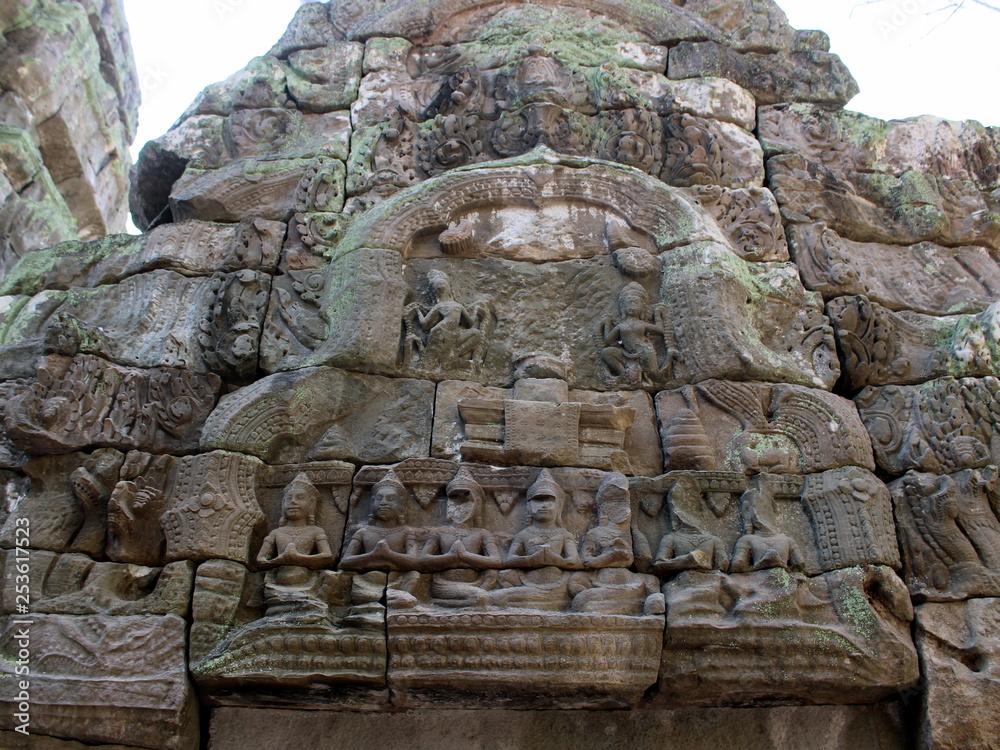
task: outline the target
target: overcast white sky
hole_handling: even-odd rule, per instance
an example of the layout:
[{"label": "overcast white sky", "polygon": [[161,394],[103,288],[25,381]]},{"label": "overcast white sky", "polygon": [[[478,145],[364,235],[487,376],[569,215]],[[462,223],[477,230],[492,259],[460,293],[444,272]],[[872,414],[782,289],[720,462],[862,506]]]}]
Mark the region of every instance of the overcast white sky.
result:
[{"label": "overcast white sky", "polygon": [[[926,15],[942,4],[943,0],[889,0],[867,5],[860,0],[777,0],[796,29],[820,28],[831,35],[833,52],[839,53],[860,83],[862,92],[848,107],[886,119],[932,114],[953,119],[976,119],[985,124],[1000,126],[1000,14],[970,5],[946,22],[941,13]],[[173,0],[167,5],[149,0],[124,0],[144,98],[134,155],[145,142],[164,133],[204,86],[222,79],[243,67],[250,58],[265,53],[284,31],[301,0]]]}]

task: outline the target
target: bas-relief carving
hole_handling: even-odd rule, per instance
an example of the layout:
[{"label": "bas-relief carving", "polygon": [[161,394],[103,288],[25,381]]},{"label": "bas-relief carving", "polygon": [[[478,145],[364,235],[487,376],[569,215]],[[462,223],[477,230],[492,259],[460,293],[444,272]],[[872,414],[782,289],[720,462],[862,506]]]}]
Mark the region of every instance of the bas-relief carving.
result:
[{"label": "bas-relief carving", "polygon": [[[202,450],[222,449],[249,453],[275,465],[333,459],[370,463],[399,460],[428,454],[432,424],[434,383],[409,379],[359,375],[330,368],[308,368],[294,372],[271,375],[223,397],[205,424],[202,437]],[[303,412],[302,404],[309,404],[309,409]]]},{"label": "bas-relief carving", "polygon": [[371,367],[384,369],[395,365],[399,354],[401,310],[406,309],[401,259],[397,253],[384,250],[359,249],[340,257],[327,266],[291,270],[274,278],[271,303],[264,326],[261,344],[261,367],[270,372],[323,364],[354,366],[362,359]]},{"label": "bas-relief carving", "polygon": [[495,323],[495,316],[487,305],[477,302],[467,306],[456,300],[449,277],[443,271],[431,269],[424,280],[426,286],[425,305],[418,299],[408,302],[404,308],[403,360],[415,370],[430,369],[476,369],[483,359],[488,338]]},{"label": "bas-relief carving", "polygon": [[4,349],[11,352],[26,344],[50,352],[72,356],[78,353],[98,355],[123,366],[152,368],[177,367],[203,373],[218,368],[220,373],[230,377],[257,363],[257,336],[228,337],[226,325],[258,327],[264,314],[270,283],[270,275],[248,270],[191,279],[169,270],[156,270],[127,278],[118,284],[70,291],[43,291],[30,300],[12,322],[12,335],[5,337]]},{"label": "bas-relief carving", "polygon": [[859,92],[858,85],[839,57],[823,49],[804,49],[776,55],[753,52],[740,52],[713,41],[683,41],[671,51],[667,73],[670,78],[689,78],[707,76],[716,76],[729,79],[752,93],[759,104],[772,104],[785,101],[803,101],[826,105],[843,106]]},{"label": "bas-relief carving", "polygon": [[167,501],[167,508],[160,520],[166,540],[166,561],[185,559],[200,561],[218,557],[246,563],[250,552],[249,548],[254,531],[265,522],[256,497],[256,479],[261,467],[259,459],[235,453],[214,451],[209,453],[178,459],[177,475]]},{"label": "bas-relief carving", "polygon": [[900,567],[889,491],[872,473],[854,466],[801,477],[766,473],[750,479],[732,472],[708,471],[677,471],[655,478],[632,478],[631,487],[635,510],[634,533],[636,564],[667,579],[687,570],[740,573],[778,567],[813,575],[859,565],[883,565]]},{"label": "bas-relief carving", "polygon": [[188,451],[196,446],[201,424],[214,404],[221,380],[215,375],[200,375],[177,369],[142,370],[117,366],[93,356],[80,355],[72,358],[51,355],[40,360],[35,381],[18,388],[6,404],[5,423],[8,436],[16,446],[30,453],[59,453],[92,446],[144,449],[158,451]]},{"label": "bas-relief carving", "polygon": [[[702,214],[685,191],[669,187],[652,177],[614,164],[558,155],[541,146],[527,156],[470,169],[455,169],[390,198],[353,221],[336,250],[338,256],[364,246],[394,250],[406,257],[440,257],[448,254],[438,241],[439,235],[470,217],[474,231],[468,241],[475,250],[473,257],[490,255],[517,260],[543,261],[590,257],[608,252],[608,233],[614,248],[641,245],[654,252],[702,239],[728,241],[715,222]],[[556,236],[555,225],[565,227],[565,236]],[[552,238],[537,249],[539,237]],[[484,206],[499,207],[488,212]]]},{"label": "bas-relief carving", "polygon": [[668,386],[714,378],[737,380],[781,380],[830,390],[840,375],[831,326],[821,309],[819,295],[803,289],[796,268],[790,264],[748,264],[726,247],[712,243],[698,243],[661,254],[663,269],[660,298],[671,319],[673,345],[679,353],[671,371],[672,380],[661,385]]},{"label": "bas-relief carving", "polygon": [[267,107],[237,110],[226,116],[198,115],[182,120],[166,134],[151,142],[151,146],[196,170],[213,170],[254,159],[264,162],[276,159],[327,157],[346,160],[349,152],[350,122],[347,111],[313,115],[283,107]]},{"label": "bas-relief carving", "polygon": [[693,188],[693,194],[715,219],[729,237],[737,253],[745,260],[753,262],[764,261],[784,262],[789,260],[788,247],[777,202],[769,190],[762,188],[730,189],[717,186],[701,184]]},{"label": "bas-relief carving", "polygon": [[768,158],[768,185],[780,203],[786,223],[824,223],[842,237],[858,242],[911,245],[926,241],[949,246],[972,245],[1000,249],[1000,223],[992,206],[995,199],[984,193],[970,180],[957,179],[914,170],[904,172],[898,176],[881,173],[854,172],[842,173],[794,154],[782,154]]},{"label": "bas-relief carving", "polygon": [[[33,549],[30,555],[30,596],[20,598],[17,593],[25,590],[17,585],[17,553],[8,549],[0,568],[3,572],[3,588],[0,594],[0,615],[26,614],[93,615],[111,615],[118,616],[174,614],[183,617],[188,614],[195,567],[190,561],[178,561],[161,568],[108,562],[96,562],[86,554],[61,554]],[[28,600],[26,613],[21,611],[19,605]]]},{"label": "bas-relief carving", "polygon": [[6,276],[0,289],[3,293],[33,295],[45,289],[68,289],[74,287],[94,287],[118,282],[130,276],[162,268],[188,275],[208,275],[245,269],[273,272],[278,260],[284,228],[280,223],[256,219],[246,219],[236,225],[223,225],[200,222],[187,222],[163,225],[144,236],[114,235],[87,243],[66,244],[33,253]]},{"label": "bas-relief carving", "polygon": [[775,567],[754,572],[731,574],[706,570],[685,570],[664,586],[668,616],[657,694],[653,704],[690,707],[765,702],[842,703],[873,702],[914,685],[919,677],[917,657],[909,632],[914,613],[904,586],[891,569],[880,565],[841,569],[810,578]]},{"label": "bas-relief carving", "polygon": [[822,293],[825,298],[861,294],[891,310],[910,310],[931,315],[946,315],[982,312],[994,302],[1000,292],[1000,267],[988,248],[971,246],[952,248],[925,242],[910,246],[855,242],[841,237],[823,224],[802,224],[789,227],[790,243],[806,287]]},{"label": "bas-relief carving", "polygon": [[546,3],[539,8],[510,6],[495,0],[479,1],[472,5],[451,0],[437,0],[433,3],[399,2],[369,10],[364,17],[354,8],[334,10],[333,24],[351,39],[364,39],[374,36],[402,37],[419,44],[451,44],[465,42],[483,35],[475,31],[484,28],[526,25],[547,21],[561,29],[569,19],[592,27],[603,23],[632,37],[655,44],[665,44],[688,38],[722,38],[721,33],[702,18],[670,3],[658,1],[639,8],[632,4],[615,0],[590,0],[586,3]]},{"label": "bas-relief carving", "polygon": [[828,303],[827,312],[833,324],[844,363],[844,373],[851,387],[919,383],[947,375],[960,377],[994,375],[997,371],[1000,355],[998,309],[995,305],[976,315],[937,317],[909,311],[893,312],[862,296],[835,298]]},{"label": "bas-relief carving", "polygon": [[795,152],[840,171],[861,170],[899,174],[910,169],[974,180],[987,192],[998,187],[1000,160],[996,155],[999,142],[995,129],[985,128],[975,122],[956,122],[928,116],[886,122],[856,112],[824,109],[807,104],[795,103],[760,108],[758,130],[767,153]]},{"label": "bas-relief carving", "polygon": [[286,479],[291,472],[301,468],[281,489],[280,519],[263,539],[254,560],[261,573],[253,573],[236,562],[213,560],[199,567],[195,591],[191,651],[195,681],[209,690],[243,687],[313,687],[319,684],[350,684],[376,687],[384,683],[385,663],[384,606],[380,603],[385,591],[385,574],[356,575],[332,571],[341,538],[331,541],[325,528],[316,524],[320,514],[343,517],[343,510],[326,507],[337,503],[326,499],[309,475],[326,482],[334,481],[344,491],[352,470],[347,464],[334,467],[313,464],[305,467],[279,467],[270,480]]},{"label": "bas-relief carving", "polygon": [[109,449],[98,449],[89,455],[78,453],[59,456],[36,457],[29,460],[22,469],[30,481],[30,488],[26,493],[15,496],[17,501],[10,511],[0,532],[0,546],[9,549],[15,547],[19,525],[23,527],[25,518],[30,526],[30,547],[61,552],[80,552],[99,558],[103,556],[107,531],[108,503],[123,460],[122,453]]},{"label": "bas-relief carving", "polygon": [[655,397],[667,470],[724,470],[750,474],[761,472],[778,473],[810,473],[850,465],[874,470],[871,441],[853,403],[834,394],[800,386],[711,380],[672,391],[662,391]]},{"label": "bas-relief carving", "polygon": [[178,221],[192,220],[231,222],[253,214],[267,220],[288,221],[295,212],[322,211],[339,211],[343,208],[345,169],[343,161],[321,156],[316,158],[287,158],[271,160],[244,160],[216,169],[187,168],[183,176],[173,185],[170,195],[170,207],[173,217]]},{"label": "bas-relief carving", "polygon": [[990,465],[941,476],[912,471],[890,485],[903,555],[903,572],[913,598],[918,601],[955,601],[974,597],[1000,595],[1000,496],[997,492],[997,468]]},{"label": "bas-relief carving", "polygon": [[[161,747],[165,750],[193,750],[198,747],[198,703],[187,677],[185,653],[186,621],[177,615],[79,616],[33,614],[31,618],[31,666],[32,732],[93,743],[113,743],[142,747]],[[0,702],[5,705],[3,727],[12,729],[12,718],[18,704],[19,678],[15,673],[18,644],[19,616],[3,618],[0,639]],[[130,720],[121,721],[125,711]]]},{"label": "bas-relief carving", "polygon": [[[632,560],[628,480],[620,474],[558,472],[561,477],[590,479],[588,496],[574,498],[579,512],[590,502],[598,506],[596,523],[584,533],[581,543],[564,525],[567,497],[554,472],[540,470],[525,493],[526,525],[512,536],[496,532],[498,518],[486,488],[509,514],[521,488],[509,486],[511,478],[524,480],[532,475],[463,464],[444,489],[446,526],[427,529],[414,528],[404,514],[409,504],[418,515],[422,496],[431,504],[437,487],[419,483],[411,493],[391,468],[372,488],[372,517],[353,536],[342,561],[343,566],[365,564],[411,571],[390,574],[388,597],[389,686],[405,703],[438,702],[435,692],[460,690],[466,696],[453,695],[449,700],[475,703],[480,695],[503,685],[506,700],[555,694],[574,702],[628,701],[648,686],[658,650],[664,603],[656,579],[627,570]],[[403,464],[395,468],[411,481],[432,479],[431,472]],[[455,465],[436,461],[447,477]],[[531,676],[545,669],[544,680]]]},{"label": "bas-relief carving", "polygon": [[519,377],[512,389],[499,389],[461,381],[446,381],[438,384],[431,452],[434,457],[456,460],[460,458],[497,464],[516,463],[540,466],[578,466],[621,471],[627,474],[658,474],[663,467],[651,397],[644,392],[624,391],[605,393],[569,390],[564,380],[557,378]]},{"label": "bas-relief carving", "polygon": [[948,377],[913,386],[866,387],[855,399],[860,415],[872,439],[876,462],[880,469],[897,477],[910,470],[939,474],[947,474],[1000,463],[997,453],[996,426],[1000,421],[1000,408],[995,404],[1000,382],[994,377],[957,379]]},{"label": "bas-relief carving", "polygon": [[670,115],[665,121],[664,164],[660,177],[668,184],[680,187],[690,187],[698,185],[715,185],[728,188],[743,188],[762,187],[764,179],[763,151],[754,137],[736,126],[715,122],[686,114]]},{"label": "bas-relief carving", "polygon": [[[457,463],[439,459],[411,459],[391,467],[364,467],[355,475],[346,545],[340,567],[353,570],[431,571],[455,567],[536,569],[553,567],[571,571],[605,566],[598,562],[581,560],[579,548],[596,522],[603,502],[617,502],[610,477],[624,477],[592,469],[507,467]],[[446,550],[427,555],[440,544],[440,523],[456,515],[457,494],[471,495],[477,510],[466,519],[477,521],[486,536],[480,535],[475,559],[440,557]],[[631,537],[621,536],[626,549],[615,565],[623,568],[631,564]]]}]

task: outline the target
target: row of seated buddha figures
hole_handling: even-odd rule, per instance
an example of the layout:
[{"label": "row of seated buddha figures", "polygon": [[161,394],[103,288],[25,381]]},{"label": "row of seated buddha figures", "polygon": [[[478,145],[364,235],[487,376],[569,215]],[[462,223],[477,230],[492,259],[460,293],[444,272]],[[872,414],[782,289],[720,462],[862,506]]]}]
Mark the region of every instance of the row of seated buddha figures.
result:
[{"label": "row of seated buddha figures", "polygon": [[392,599],[396,606],[418,606],[421,600],[442,607],[496,606],[634,614],[662,614],[662,599],[655,579],[628,571],[633,560],[628,479],[620,473],[585,472],[591,483],[599,481],[594,498],[597,521],[581,538],[563,525],[564,516],[583,520],[579,509],[568,510],[566,493],[549,470],[542,469],[524,494],[525,526],[512,535],[484,527],[487,494],[468,467],[461,467],[445,487],[445,526],[415,527],[404,524],[409,491],[391,468],[371,487],[370,517],[350,535],[339,564],[344,570],[385,570],[404,571],[393,576]]},{"label": "row of seated buddha figures", "polygon": [[[888,489],[867,469],[844,467],[806,476],[684,470],[649,479],[593,469],[506,467],[413,458],[392,466],[366,466],[354,474],[343,547],[316,522],[324,498],[304,472],[283,488],[281,522],[262,540],[254,570],[232,561],[212,560],[198,568],[192,635],[192,672],[204,690],[260,685],[331,685],[344,690],[393,689],[418,704],[426,700],[440,706],[441,694],[572,695],[627,704],[661,677],[660,693],[672,702],[701,704],[712,701],[712,685],[722,685],[738,699],[795,697],[780,686],[770,688],[770,668],[759,660],[760,646],[784,638],[801,651],[801,670],[813,670],[816,696],[872,699],[908,683],[916,661],[908,633],[912,610],[905,588],[894,572],[900,565]],[[699,654],[728,644],[744,643],[741,655],[717,661],[713,679],[695,688]],[[887,684],[876,664],[887,653],[899,662]],[[739,688],[740,670],[757,676]]]}]

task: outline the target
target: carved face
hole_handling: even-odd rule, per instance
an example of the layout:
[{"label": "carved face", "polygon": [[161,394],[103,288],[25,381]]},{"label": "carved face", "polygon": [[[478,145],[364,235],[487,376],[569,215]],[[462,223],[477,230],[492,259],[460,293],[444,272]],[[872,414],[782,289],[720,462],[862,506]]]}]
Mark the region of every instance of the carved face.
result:
[{"label": "carved face", "polygon": [[627,491],[621,488],[613,487],[607,490],[603,496],[603,501],[600,507],[600,512],[602,516],[607,522],[616,524],[627,522],[631,516],[629,497]]},{"label": "carved face", "polygon": [[310,494],[303,489],[295,488],[288,488],[285,493],[282,500],[282,513],[284,518],[288,521],[293,523],[300,522],[306,522],[315,514],[315,509]]},{"label": "carved face", "polygon": [[446,512],[449,523],[456,525],[464,524],[471,521],[475,514],[476,510],[476,499],[468,489],[457,488],[448,493]]},{"label": "carved face", "polygon": [[384,487],[378,489],[375,493],[372,500],[372,515],[377,519],[384,522],[399,522],[403,514],[403,502],[397,491],[391,488]]},{"label": "carved face", "polygon": [[547,523],[555,521],[556,517],[558,502],[554,496],[550,495],[541,494],[534,497],[528,501],[528,508],[531,518],[535,521],[543,523]]}]

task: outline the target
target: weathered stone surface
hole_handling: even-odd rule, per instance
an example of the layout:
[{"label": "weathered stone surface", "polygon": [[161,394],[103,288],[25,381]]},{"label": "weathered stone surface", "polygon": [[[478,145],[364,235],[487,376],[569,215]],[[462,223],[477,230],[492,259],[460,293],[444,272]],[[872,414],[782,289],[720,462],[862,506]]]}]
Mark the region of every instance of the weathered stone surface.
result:
[{"label": "weathered stone surface", "polygon": [[756,188],[731,190],[713,185],[699,185],[692,190],[700,204],[705,207],[729,237],[734,248],[743,259],[749,261],[789,261],[788,247],[777,201],[768,189]]},{"label": "weathered stone surface", "polygon": [[667,579],[681,571],[714,571],[742,573],[776,568],[813,575],[855,566],[875,565],[900,566],[889,490],[870,472],[853,466],[802,477],[767,473],[751,479],[735,473],[720,471],[677,471],[655,478],[634,478],[630,481],[634,509],[633,540],[637,565]]},{"label": "weathered stone surface", "polygon": [[[100,615],[128,616],[137,615],[174,615],[185,617],[189,610],[195,567],[190,561],[174,562],[163,568],[152,568],[109,562],[96,562],[85,554],[60,554],[38,551],[22,554],[27,551],[14,549],[3,552],[2,572],[3,586],[0,592],[0,616],[17,614]],[[19,595],[18,576],[20,563],[26,563],[30,572],[30,596]],[[21,608],[25,601],[29,602],[25,612]]]},{"label": "weathered stone surface", "polygon": [[912,170],[973,180],[986,192],[1000,187],[1000,131],[974,122],[955,122],[929,116],[887,122],[855,112],[843,110],[830,110],[805,104],[783,104],[773,107],[761,107],[759,114],[759,130],[762,143],[767,154],[792,152],[840,171],[873,171],[900,174]]},{"label": "weathered stone surface", "polygon": [[[811,579],[774,569],[728,576],[719,572],[686,571],[666,584],[667,626],[656,701],[667,705],[703,706],[754,701],[793,701],[809,703],[874,702],[915,684],[919,676],[917,657],[911,638],[909,623],[914,614],[905,586],[888,567],[875,566],[844,569]],[[773,657],[777,652],[782,655],[778,664]]]},{"label": "weathered stone surface", "polygon": [[217,169],[241,160],[256,159],[328,157],[343,160],[349,155],[350,121],[346,111],[323,114],[304,114],[298,110],[281,107],[239,109],[228,115],[196,115],[180,122],[164,135],[144,147],[156,149],[162,160],[166,155],[199,169]]},{"label": "weathered stone surface", "polygon": [[[292,490],[306,495],[298,501],[309,506],[306,516],[312,519],[308,526],[320,530],[323,534],[316,534],[315,539],[323,539],[330,552],[322,551],[322,562],[329,566],[339,556],[344,534],[351,490],[351,482],[355,468],[352,464],[340,461],[318,461],[306,463],[262,466],[256,480],[256,495],[269,529],[275,530],[287,523],[287,506],[291,499]],[[306,551],[307,543],[296,543],[298,553],[320,555],[319,551],[311,553]],[[264,565],[263,549],[257,556],[258,565]],[[272,554],[281,555],[279,543]]]},{"label": "weathered stone surface", "polygon": [[339,691],[353,689],[371,700],[385,683],[386,656],[385,607],[380,601],[385,596],[385,573],[358,575],[286,565],[271,568],[266,574],[251,572],[235,562],[216,560],[199,565],[194,596],[190,654],[193,676],[200,688],[211,693],[235,688],[268,690],[258,704],[281,703],[275,688],[311,690],[321,698],[344,697],[324,692],[332,686]]},{"label": "weathered stone surface", "polygon": [[[395,706],[453,706],[499,707],[510,706],[608,707],[633,705],[655,679],[662,640],[662,598],[655,577],[607,569],[605,575],[567,572],[548,568],[538,571],[490,570],[492,580],[470,584],[443,578],[443,573],[408,580],[401,574],[390,575],[388,619],[389,661],[387,678]],[[457,611],[453,592],[471,584],[484,594]],[[446,590],[445,599],[436,600],[433,593]],[[602,588],[602,579],[607,579],[610,588]]]},{"label": "weathered stone surface", "polygon": [[983,245],[995,250],[1000,249],[1000,217],[993,206],[996,201],[971,181],[910,170],[899,175],[856,171],[843,173],[795,154],[783,154],[767,159],[769,186],[779,201],[786,223],[824,222],[839,235],[855,241],[910,245],[926,241],[952,246]]},{"label": "weathered stone surface", "polygon": [[924,604],[917,608],[916,635],[924,678],[919,747],[923,750],[967,750],[986,750],[994,743],[1000,729],[996,713],[988,708],[997,700],[998,682],[995,663],[998,646],[997,622],[1000,617],[1000,602],[996,599],[974,599],[967,602]]},{"label": "weathered stone surface", "polygon": [[141,370],[113,365],[97,357],[82,355],[71,358],[53,355],[40,359],[36,381],[14,388],[6,404],[4,420],[8,438],[19,448],[30,454],[62,453],[93,446],[168,452],[193,450],[197,447],[201,424],[213,407],[220,387],[219,377],[201,375],[178,369]]},{"label": "weathered stone surface", "polygon": [[[487,167],[455,169],[404,192],[354,220],[337,248],[338,256],[361,247],[392,249],[407,257],[486,256],[537,262],[590,257],[633,245],[654,252],[702,240],[728,241],[714,221],[704,215],[686,192],[666,186],[660,181],[631,169],[585,159],[571,159],[541,147],[521,158],[495,162]],[[457,230],[440,241],[440,235],[451,228]],[[499,205],[499,210],[487,210],[488,205]]]},{"label": "weathered stone surface", "polygon": [[30,481],[30,489],[20,488],[9,499],[14,501],[0,533],[0,546],[7,549],[17,546],[65,552],[82,552],[95,557],[102,557],[106,535],[106,506],[124,457],[115,450],[100,449],[89,455],[77,453],[61,456],[49,456],[31,459],[22,469]]},{"label": "weathered stone surface", "polygon": [[339,211],[343,205],[345,171],[343,162],[325,157],[313,158],[296,158],[261,161],[251,160],[235,162],[222,168],[208,170],[188,167],[170,192],[170,209],[175,220],[238,221],[251,214],[268,220],[287,221],[295,211]]},{"label": "weathered stone surface", "polygon": [[572,465],[623,471],[627,474],[654,475],[662,471],[663,459],[656,432],[652,398],[644,392],[600,392],[569,390],[558,379],[551,385],[563,387],[547,388],[548,379],[535,383],[528,379],[516,381],[514,389],[492,388],[465,381],[444,381],[437,386],[431,456],[453,460],[462,457],[494,463],[523,463],[533,465]]},{"label": "weathered stone surface", "polygon": [[1000,265],[990,249],[981,246],[947,247],[926,242],[910,246],[881,243],[857,242],[841,237],[822,223],[791,225],[788,231],[790,245],[805,287],[822,293],[826,299],[840,296],[860,294],[891,310],[909,310],[934,315],[945,315],[982,312],[1000,296]]},{"label": "weathered stone surface", "polygon": [[913,598],[918,601],[955,601],[977,596],[998,596],[1000,592],[1000,526],[996,513],[998,471],[994,465],[979,469],[970,469],[944,476],[911,472],[890,485],[903,556],[904,576]]},{"label": "weathered stone surface", "polygon": [[259,332],[262,327],[270,285],[270,276],[260,272],[244,270],[229,274],[217,273],[209,277],[188,278],[173,271],[158,270],[129,277],[119,283],[90,289],[39,292],[20,308],[4,334],[1,351],[17,351],[24,346],[37,352],[43,345],[47,351],[66,355],[95,354],[121,365],[144,368],[183,367],[195,373],[213,372],[238,381],[256,372]]},{"label": "weathered stone surface", "polygon": [[884,472],[899,476],[910,470],[940,474],[952,473],[999,463],[997,429],[1000,419],[1000,407],[997,403],[1000,381],[993,377],[959,379],[948,377],[913,386],[866,387],[855,399],[861,418],[871,436],[877,464]]},{"label": "weathered stone surface", "polygon": [[852,402],[827,392],[796,386],[710,380],[695,385],[656,394],[656,405],[667,470],[722,470],[751,474],[760,472],[781,473],[810,473],[851,465],[875,470],[870,439]]},{"label": "weathered stone surface", "polygon": [[304,49],[314,49],[322,47],[339,37],[339,33],[332,24],[330,16],[330,8],[324,4],[307,3],[300,6],[281,37],[267,54],[279,58],[285,58],[293,52]]},{"label": "weathered stone surface", "polygon": [[1000,342],[996,340],[998,311],[994,305],[978,315],[938,317],[909,311],[893,312],[861,295],[835,298],[828,303],[827,311],[834,328],[844,365],[843,370],[850,387],[859,389],[867,385],[882,385],[920,383],[947,375],[962,377],[1000,374]]},{"label": "weathered stone surface", "polygon": [[[441,747],[460,746],[469,750],[505,750],[573,747],[579,750],[607,750],[618,745],[642,750],[655,750],[666,742],[694,750],[713,750],[738,738],[742,750],[784,750],[789,747],[810,747],[819,750],[904,750],[907,746],[901,707],[896,703],[882,703],[871,706],[827,706],[756,708],[709,708],[696,711],[684,710],[628,711],[431,710],[381,713],[223,709],[213,711],[209,736],[216,750],[239,750],[251,742],[263,750],[283,749],[292,733],[306,745],[320,744],[335,735],[342,750],[366,750],[376,734],[385,750],[434,750]],[[41,750],[63,750],[44,746]]]},{"label": "weathered stone surface", "polygon": [[771,104],[786,101],[844,105],[860,91],[857,84],[838,56],[823,50],[812,50],[776,55],[766,55],[753,52],[741,53],[723,45],[709,41],[683,41],[670,51],[668,76],[677,79],[711,76],[729,79],[751,92],[761,104]]},{"label": "weathered stone surface", "polygon": [[165,557],[166,561],[185,560],[201,561],[214,558],[222,558],[245,564],[249,558],[253,537],[262,530],[265,520],[256,496],[256,482],[263,469],[262,461],[254,457],[223,451],[213,452],[177,459],[176,477],[167,495],[166,510],[160,518],[166,541]]},{"label": "weathered stone surface", "polygon": [[665,121],[664,163],[661,178],[668,184],[681,187],[700,185],[716,185],[728,188],[749,188],[762,186],[764,179],[763,153],[757,140],[749,133],[735,126],[684,114],[668,116]]},{"label": "weathered stone surface", "polygon": [[286,66],[286,77],[289,94],[301,111],[321,113],[349,108],[356,98],[362,70],[363,45],[355,43],[334,43],[320,48],[296,50],[288,55]]},{"label": "weathered stone surface", "polygon": [[249,219],[235,225],[192,222],[162,225],[146,235],[114,235],[88,243],[61,244],[49,249],[37,251],[21,261],[8,275],[0,289],[3,294],[32,295],[46,289],[66,289],[74,287],[93,287],[120,282],[127,277],[160,269],[172,270],[187,276],[210,275],[217,272],[230,273],[241,269],[258,270],[273,273],[277,265],[285,228],[282,224],[261,219]]},{"label": "weathered stone surface", "polygon": [[[272,375],[224,397],[205,424],[202,441],[202,450],[221,449],[245,452],[260,457],[272,464],[334,459],[373,463],[428,455],[432,422],[434,386],[428,382],[357,375],[330,368],[310,368],[296,372]],[[299,410],[304,403],[310,405],[305,414]]]},{"label": "weathered stone surface", "polygon": [[748,264],[723,245],[701,243],[662,254],[661,296],[672,331],[672,345],[678,352],[669,385],[702,381],[708,379],[781,381],[830,389],[839,377],[839,367],[834,350],[833,332],[820,308],[820,298],[802,287],[795,266],[778,264]]},{"label": "weathered stone surface", "polygon": [[[198,746],[197,702],[187,679],[184,649],[186,622],[178,616],[89,616],[33,615],[30,630],[31,676],[30,730],[55,736],[76,738],[89,743],[118,743],[171,750],[192,750]],[[0,702],[6,704],[0,724],[5,729],[13,729],[19,679],[14,669],[19,649],[17,616],[4,619],[0,647],[5,659],[0,664]]]},{"label": "weathered stone surface", "polygon": [[[356,14],[361,8],[334,9],[333,14],[334,25],[344,30],[348,38],[362,40],[375,36],[401,37],[423,45],[463,43],[473,38],[474,29],[493,26],[505,27],[548,22],[554,30],[572,26],[573,15],[562,11],[551,11],[544,7],[537,11],[498,3],[483,3],[470,7],[455,0],[438,0],[423,3],[408,0],[367,10],[368,16],[351,18],[352,11]],[[658,0],[640,6],[621,0],[600,0],[584,4],[574,0],[567,7],[584,7],[614,22],[612,28],[619,32],[621,26],[639,33],[639,38],[657,44],[667,44],[683,39],[713,37],[719,34],[709,23],[669,2]]]},{"label": "weathered stone surface", "polygon": [[14,177],[18,170],[7,160],[9,146],[15,141],[30,145],[37,158],[27,184],[18,185],[12,195],[0,188],[0,277],[23,253],[73,238],[88,240],[125,229],[129,145],[135,133],[139,88],[122,6],[118,0],[77,3],[9,2],[2,13],[9,17],[2,25],[3,49],[0,53],[0,88],[7,103],[1,107],[0,176]]},{"label": "weathered stone surface", "polygon": [[[625,568],[632,564],[632,536],[629,525],[628,481],[622,474],[575,468],[494,467],[480,464],[464,464],[438,459],[411,459],[392,466],[365,466],[355,475],[345,546],[340,566],[346,570],[447,571],[464,568],[489,573],[501,567],[530,570],[547,569],[598,571],[605,568]],[[446,606],[485,603],[484,587],[495,587],[494,575],[490,583],[448,586],[432,594]],[[404,590],[413,576],[405,576],[393,585]],[[609,595],[609,607],[614,608],[614,597]]]},{"label": "weathered stone surface", "polygon": [[394,369],[400,354],[400,322],[404,305],[405,288],[402,275],[402,260],[398,253],[386,250],[359,249],[338,258],[327,265],[315,268],[291,269],[273,279],[271,300],[261,342],[261,368],[268,372],[320,365],[355,367],[361,364],[363,369]]}]

